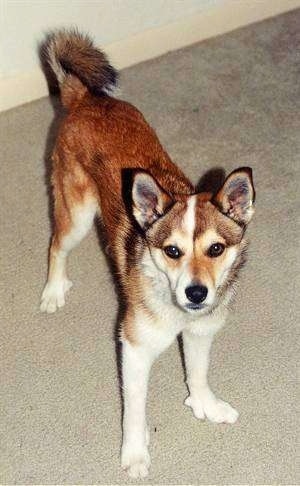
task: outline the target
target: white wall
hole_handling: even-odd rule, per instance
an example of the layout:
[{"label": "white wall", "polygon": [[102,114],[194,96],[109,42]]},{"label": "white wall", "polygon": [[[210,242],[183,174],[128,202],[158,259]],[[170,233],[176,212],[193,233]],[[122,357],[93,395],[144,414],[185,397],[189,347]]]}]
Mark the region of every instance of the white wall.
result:
[{"label": "white wall", "polygon": [[0,0],[2,8],[0,30],[0,76],[9,76],[35,68],[38,64],[36,49],[38,41],[43,37],[43,33],[49,29],[61,26],[78,26],[80,30],[90,33],[98,45],[106,45],[126,38],[145,30],[171,23],[183,17],[187,17],[225,0]]},{"label": "white wall", "polygon": [[213,36],[221,34],[242,26],[300,7],[300,0],[0,0],[0,112],[47,95],[47,84],[40,68],[37,51],[38,43],[43,39],[45,32],[54,28],[76,26],[82,31],[90,33],[98,46],[103,46],[113,65],[120,69]]}]

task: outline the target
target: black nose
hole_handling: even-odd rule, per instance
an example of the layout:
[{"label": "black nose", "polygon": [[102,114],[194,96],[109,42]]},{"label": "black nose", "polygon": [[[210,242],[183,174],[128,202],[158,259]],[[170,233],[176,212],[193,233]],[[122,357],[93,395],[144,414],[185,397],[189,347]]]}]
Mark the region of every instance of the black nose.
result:
[{"label": "black nose", "polygon": [[207,296],[208,291],[207,287],[200,285],[192,285],[194,286],[186,287],[185,292],[187,297],[191,302],[195,304],[199,304],[205,300]]}]

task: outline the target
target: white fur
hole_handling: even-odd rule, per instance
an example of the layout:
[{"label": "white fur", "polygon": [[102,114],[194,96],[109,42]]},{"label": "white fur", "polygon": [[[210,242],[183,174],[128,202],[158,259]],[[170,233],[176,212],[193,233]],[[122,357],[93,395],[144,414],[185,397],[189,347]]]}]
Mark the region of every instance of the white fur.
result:
[{"label": "white fur", "polygon": [[183,331],[184,347],[187,372],[187,379],[190,395],[184,403],[193,409],[194,415],[198,418],[207,418],[214,422],[222,422],[233,423],[237,418],[238,414],[230,405],[216,398],[208,386],[207,377],[209,361],[209,352],[214,334],[223,326],[227,313],[226,309],[220,307],[213,313],[205,316],[193,315],[185,312],[175,305],[169,297],[169,283],[167,277],[148,261],[146,268],[152,284],[144,294],[149,308],[154,312],[155,318],[146,315],[141,311],[137,312],[134,319],[135,337],[136,343],[132,345],[124,338],[123,343],[123,391],[124,403],[123,438],[121,460],[122,466],[133,479],[142,478],[147,475],[150,463],[146,418],[146,407],[147,385],[151,366],[153,362],[174,340],[179,333]]},{"label": "white fur", "polygon": [[227,403],[215,397],[208,384],[207,377],[209,362],[209,354],[213,338],[213,334],[209,334],[201,336],[196,336],[188,331],[183,331],[184,350],[187,378],[187,382],[189,390],[189,395],[184,403],[191,408],[196,418],[201,419],[208,418],[210,421],[220,423],[234,423],[238,417],[238,412]]},{"label": "white fur", "polygon": [[40,308],[41,312],[53,313],[59,308],[65,306],[65,295],[72,286],[73,285],[71,281],[62,275],[61,275],[65,268],[65,260],[58,257],[57,262],[55,268],[55,274],[53,279],[49,280],[46,284],[42,294]]},{"label": "white fur", "polygon": [[183,228],[191,239],[192,241],[195,229],[196,224],[195,213],[196,204],[197,200],[197,197],[198,196],[194,195],[189,197],[187,204],[187,209],[185,214],[183,218]]},{"label": "white fur", "polygon": [[98,207],[96,199],[92,198],[88,198],[82,205],[78,205],[73,209],[71,214],[72,220],[72,226],[69,233],[63,237],[61,244],[56,253],[51,256],[48,280],[42,294],[40,308],[42,312],[52,313],[65,304],[65,294],[72,286],[72,282],[66,277],[66,260],[69,253],[86,235],[93,223]]},{"label": "white fur", "polygon": [[217,275],[216,280],[216,288],[218,288],[224,283],[233,264],[238,255],[238,251],[236,247],[232,246],[233,247],[229,247],[226,251],[225,261],[223,263],[221,272]]},{"label": "white fur", "polygon": [[124,340],[122,346],[123,387],[124,410],[123,421],[123,436],[121,456],[121,462],[122,468],[126,470],[131,478],[142,478],[147,476],[150,463],[150,458],[148,450],[149,434],[147,430],[146,417],[146,404],[147,388],[150,370],[155,355],[145,346],[135,346]]},{"label": "white fur", "polygon": [[[215,423],[234,423],[238,417],[238,412],[227,403],[215,397],[209,386],[207,378],[209,363],[209,354],[214,335],[224,324],[227,314],[227,305],[231,297],[231,292],[227,293],[223,302],[207,315],[205,310],[193,313],[186,312],[185,307],[187,300],[184,289],[192,283],[192,276],[189,269],[189,263],[194,254],[195,209],[196,197],[189,198],[188,207],[183,219],[181,229],[175,229],[165,244],[177,245],[185,255],[173,268],[161,249],[157,248],[146,249],[143,256],[141,270],[148,281],[144,289],[144,299],[151,314],[149,315],[137,310],[133,323],[136,343],[132,345],[124,338],[123,343],[123,382],[124,410],[122,454],[122,466],[132,478],[142,478],[147,475],[150,463],[146,419],[146,405],[147,385],[151,366],[155,358],[171,344],[179,333],[183,333],[183,339],[189,394],[184,403],[191,408],[196,418],[202,419],[206,418]],[[211,283],[206,301],[210,304],[214,304],[217,288],[224,282],[237,255],[237,249],[233,247],[228,250],[215,286]],[[212,244],[221,240],[218,234],[212,229],[206,231],[202,237],[203,252]]]},{"label": "white fur", "polygon": [[49,45],[48,48],[48,57],[49,63],[58,80],[59,84],[63,83],[66,77],[66,73],[63,69],[61,65],[57,60],[55,40],[52,40]]},{"label": "white fur", "polygon": [[[148,260],[151,266],[154,261],[158,269],[166,275],[173,294],[173,302],[183,308],[188,302],[185,292],[186,287],[190,285],[192,280],[192,276],[189,270],[189,262],[193,255],[194,247],[194,233],[196,224],[195,213],[196,204],[197,200],[197,196],[194,195],[188,198],[187,208],[182,220],[182,224],[180,229],[176,228],[174,230],[164,245],[173,245],[178,247],[184,254],[176,266],[171,272],[170,269],[169,262],[163,254],[160,248],[151,248],[152,261]],[[168,289],[166,293],[171,293]],[[143,263],[147,266],[146,262]]]},{"label": "white fur", "polygon": [[124,401],[123,432],[123,436],[121,458],[121,466],[128,472],[129,476],[136,479],[146,477],[150,464],[150,458],[148,450],[149,440],[149,433],[146,421],[146,403],[147,389],[150,370],[153,362],[174,340],[181,328],[179,324],[173,322],[168,319],[154,321],[142,311],[137,311],[134,318],[135,333],[135,337],[137,344],[131,344],[125,339],[122,340],[123,397]]}]

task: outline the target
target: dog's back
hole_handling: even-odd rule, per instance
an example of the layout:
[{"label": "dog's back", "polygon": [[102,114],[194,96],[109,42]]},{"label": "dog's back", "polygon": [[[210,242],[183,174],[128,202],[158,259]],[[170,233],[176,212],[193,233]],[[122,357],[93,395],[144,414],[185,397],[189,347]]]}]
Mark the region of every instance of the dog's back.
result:
[{"label": "dog's back", "polygon": [[[139,110],[129,103],[109,96],[108,92],[116,85],[117,73],[110,65],[102,51],[94,47],[89,38],[75,31],[60,31],[49,36],[44,46],[44,51],[59,83],[62,103],[68,112],[61,125],[53,157],[54,161],[54,172],[53,179],[64,175],[64,167],[69,173],[74,172],[84,179],[84,185],[89,183],[93,188],[93,193],[100,197],[101,213],[112,246],[116,236],[116,226],[127,225],[127,213],[124,205],[123,180],[130,169],[141,169],[149,171],[166,191],[173,193],[191,194],[194,188],[178,167],[173,164],[161,145],[154,131],[145,120]],[[86,172],[87,178],[83,176],[82,168]]]}]

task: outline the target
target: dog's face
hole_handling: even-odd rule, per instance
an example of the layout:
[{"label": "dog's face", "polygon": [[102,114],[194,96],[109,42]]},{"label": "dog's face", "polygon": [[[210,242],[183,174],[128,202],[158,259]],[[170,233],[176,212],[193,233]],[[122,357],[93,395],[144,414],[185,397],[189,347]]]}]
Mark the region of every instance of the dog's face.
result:
[{"label": "dog's face", "polygon": [[250,169],[244,168],[233,172],[226,180],[223,186],[215,196],[207,193],[202,193],[189,196],[168,195],[149,174],[140,171],[135,175],[132,192],[134,216],[144,232],[155,266],[168,277],[171,293],[174,303],[186,312],[204,314],[217,306],[225,290],[233,280],[243,260],[243,254],[246,244],[243,238],[245,229],[253,214],[254,191]]}]

